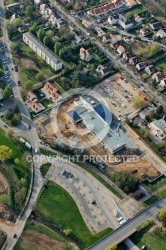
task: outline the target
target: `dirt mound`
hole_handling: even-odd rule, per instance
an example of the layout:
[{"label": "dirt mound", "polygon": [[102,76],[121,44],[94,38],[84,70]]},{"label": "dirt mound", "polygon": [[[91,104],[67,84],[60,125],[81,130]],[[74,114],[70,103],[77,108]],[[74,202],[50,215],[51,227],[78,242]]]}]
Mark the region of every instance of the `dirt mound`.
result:
[{"label": "dirt mound", "polygon": [[23,242],[21,248],[22,246],[24,250],[29,245],[33,245],[35,246],[37,250],[56,250],[60,250],[64,249],[65,245],[65,243],[60,241],[49,238],[47,235],[41,234],[35,231],[25,230],[27,231],[23,232],[22,237]]},{"label": "dirt mound", "polygon": [[14,214],[8,206],[4,204],[0,204],[0,220],[3,222],[10,222],[15,223],[16,221],[15,215]]}]

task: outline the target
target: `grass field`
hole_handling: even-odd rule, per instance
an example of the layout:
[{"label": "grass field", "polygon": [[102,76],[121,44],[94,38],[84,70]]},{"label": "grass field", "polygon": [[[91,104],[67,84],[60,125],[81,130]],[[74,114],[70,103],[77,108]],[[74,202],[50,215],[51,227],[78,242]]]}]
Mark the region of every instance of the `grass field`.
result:
[{"label": "grass field", "polygon": [[[30,168],[26,161],[24,154],[24,152],[21,152],[19,148],[19,146],[9,139],[6,136],[2,129],[0,129],[0,145],[5,145],[9,147],[12,151],[12,158],[5,163],[5,168],[11,177],[16,182],[17,182],[20,188],[20,190],[19,190],[20,192],[22,187],[24,190],[24,195],[23,192],[19,200],[23,203],[24,199],[25,199],[29,184],[30,174]],[[22,185],[20,181],[23,177],[24,178],[27,180],[27,184],[26,185]],[[19,159],[19,163],[17,164],[14,163],[14,161],[17,157]],[[20,207],[19,209],[21,209]]]},{"label": "grass field", "polygon": [[42,176],[45,176],[47,172],[51,166],[51,163],[46,163],[48,164],[43,164],[40,168],[40,170],[42,174]]},{"label": "grass field", "polygon": [[45,61],[32,51],[27,45],[23,44],[21,44],[22,55],[22,59],[26,60],[31,61],[33,62],[34,68],[24,68],[24,65],[21,65],[19,62],[19,60],[17,60],[18,65],[19,63],[19,68],[21,79],[21,80],[23,83],[29,80],[31,80],[34,84],[38,82],[36,79],[36,77],[37,73],[41,73],[46,77],[44,78],[52,77],[55,73],[55,72],[53,73],[51,68],[47,63],[46,65]]},{"label": "grass field", "polygon": [[137,245],[141,250],[141,248],[144,244],[148,250],[165,250],[165,234],[166,233],[162,232],[162,229],[157,227],[158,228],[152,229],[152,228],[154,224],[153,223],[149,225],[148,224],[139,228],[137,232],[130,237],[130,238],[136,246]]},{"label": "grass field", "polygon": [[155,181],[151,183],[148,183],[148,181],[145,185],[145,187],[149,193],[151,193],[155,191],[161,187],[166,184],[166,177],[163,176],[161,177]]},{"label": "grass field", "polygon": [[129,18],[135,15],[135,14],[139,14],[145,11],[145,9],[143,5],[138,5],[140,6],[137,6],[133,8],[130,10],[124,12],[124,16],[127,18]]},{"label": "grass field", "polygon": [[158,71],[162,71],[165,75],[166,73],[166,66],[165,59],[163,59],[158,61],[157,61],[154,66],[155,66],[155,67]]},{"label": "grass field", "polygon": [[155,195],[149,198],[148,200],[144,201],[144,203],[145,207],[149,206],[155,202],[159,199],[166,195],[166,187],[165,187]]},{"label": "grass field", "polygon": [[92,244],[101,238],[105,235],[112,231],[113,230],[109,228],[93,236],[87,227],[74,201],[71,197],[65,190],[55,183],[49,182],[47,187],[37,203],[36,212],[47,219],[48,221],[57,225],[64,230],[65,229],[72,229],[72,235],[77,238],[78,242],[85,248]]}]

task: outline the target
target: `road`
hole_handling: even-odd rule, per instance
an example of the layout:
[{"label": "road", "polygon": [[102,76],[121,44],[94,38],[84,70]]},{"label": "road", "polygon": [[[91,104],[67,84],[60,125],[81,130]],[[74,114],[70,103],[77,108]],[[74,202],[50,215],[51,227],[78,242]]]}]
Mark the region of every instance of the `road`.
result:
[{"label": "road", "polygon": [[92,42],[96,44],[113,63],[115,65],[122,69],[125,73],[126,73],[135,81],[137,85],[141,86],[141,85],[145,87],[145,88],[151,96],[153,96],[155,99],[156,100],[164,106],[165,106],[165,101],[159,96],[153,90],[149,88],[147,84],[141,81],[134,73],[134,72],[129,69],[128,68],[127,66],[122,63],[106,49],[104,47],[101,42],[94,37],[88,36],[87,34],[87,30],[77,23],[73,17],[65,12],[59,4],[54,0],[49,0],[50,3],[64,16],[71,22],[79,29],[83,32],[85,36],[89,38]]},{"label": "road", "polygon": [[[25,138],[27,138],[32,146],[32,152],[34,156],[35,154],[35,149],[39,149],[40,146],[38,142],[38,136],[36,132],[35,126],[32,123],[29,112],[22,99],[20,95],[20,90],[17,84],[18,80],[21,80],[19,79],[19,75],[18,73],[13,71],[12,69],[13,65],[12,55],[10,50],[10,46],[7,32],[4,26],[5,13],[4,12],[4,2],[0,0],[0,7],[1,11],[0,15],[1,15],[3,35],[2,39],[4,43],[6,46],[4,57],[8,57],[8,66],[10,74],[12,88],[13,90],[13,94],[15,98],[15,100],[18,106],[22,117],[22,121],[25,126],[23,126],[23,127],[25,131],[14,129],[15,130],[16,130],[18,135],[24,135]],[[21,217],[22,218],[18,218],[16,225],[13,227],[8,227],[7,233],[8,235],[8,243],[6,249],[6,250],[10,250],[13,249],[13,248],[21,234],[24,228],[26,222],[36,202],[37,198],[42,186],[42,178],[39,170],[40,168],[40,163],[36,162],[34,162],[34,185],[31,185],[32,191],[31,197],[30,201],[25,210],[25,211]],[[17,234],[18,238],[14,239],[12,235]],[[27,130],[30,124],[32,126],[31,130]],[[4,125],[1,121],[1,125],[4,130]]]},{"label": "road", "polygon": [[127,222],[119,228],[115,230],[99,241],[87,249],[90,250],[104,250],[108,247],[115,243],[118,243],[124,240],[129,234],[133,232],[133,229],[137,228],[139,225],[148,219],[152,218],[159,212],[161,208],[166,207],[166,195],[165,197],[155,203],[136,216],[132,219]]}]

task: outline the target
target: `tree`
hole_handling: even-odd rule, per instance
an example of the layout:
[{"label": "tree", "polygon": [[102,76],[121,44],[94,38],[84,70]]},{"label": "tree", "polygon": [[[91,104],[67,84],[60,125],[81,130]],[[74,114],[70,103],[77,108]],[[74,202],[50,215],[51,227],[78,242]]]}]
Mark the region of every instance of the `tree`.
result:
[{"label": "tree", "polygon": [[15,55],[22,55],[22,52],[21,47],[19,43],[12,43],[11,47],[12,51]]},{"label": "tree", "polygon": [[12,128],[8,128],[6,132],[6,136],[10,139],[12,139],[14,134],[13,129]]},{"label": "tree", "polygon": [[25,15],[29,17],[32,17],[33,15],[33,7],[29,5],[28,5],[25,10]]},{"label": "tree", "polygon": [[12,23],[14,29],[16,29],[22,25],[22,20],[19,18],[18,18],[14,19],[14,21]]},{"label": "tree", "polygon": [[36,80],[40,82],[44,80],[45,78],[43,74],[39,72],[36,76],[35,75]]},{"label": "tree", "polygon": [[166,207],[165,207],[163,208],[162,208],[158,214],[158,217],[159,219],[162,223],[165,228],[166,226]]},{"label": "tree", "polygon": [[24,88],[28,91],[32,89],[33,83],[31,80],[29,80],[24,83]]},{"label": "tree", "polygon": [[5,99],[7,99],[11,96],[12,92],[12,91],[11,87],[7,86],[6,86],[3,92],[3,95]]},{"label": "tree", "polygon": [[106,250],[116,250],[118,246],[116,245],[118,244],[114,244],[106,248]]},{"label": "tree", "polygon": [[133,99],[133,106],[138,109],[143,107],[143,99],[142,101],[141,97],[137,96],[134,98]]},{"label": "tree", "polygon": [[69,236],[71,234],[72,230],[73,229],[68,228],[62,231],[64,232],[66,236]]},{"label": "tree", "polygon": [[15,102],[13,110],[14,113],[19,113],[19,108],[17,104]]},{"label": "tree", "polygon": [[12,110],[10,110],[6,113],[5,117],[7,120],[11,120],[12,119],[14,115]]},{"label": "tree", "polygon": [[53,36],[53,31],[52,30],[48,30],[47,32],[46,30],[46,34],[51,40]]},{"label": "tree", "polygon": [[44,41],[43,40],[45,36],[45,31],[40,28],[37,32],[37,36],[40,41]]},{"label": "tree", "polygon": [[34,23],[29,30],[32,34],[36,35],[38,28],[37,24],[35,23]]},{"label": "tree", "polygon": [[19,158],[15,158],[14,162],[15,164],[19,164],[20,161]]},{"label": "tree", "polygon": [[49,45],[51,41],[49,37],[47,36],[46,35],[43,39],[43,43],[46,45]]},{"label": "tree", "polygon": [[135,191],[138,187],[138,182],[139,184],[138,180],[133,177],[126,172],[121,172],[113,174],[111,178],[112,178],[112,179],[124,192],[128,194],[129,193]]},{"label": "tree", "polygon": [[54,50],[55,54],[59,55],[60,57],[60,54],[59,54],[62,47],[61,44],[62,43],[56,42],[54,46]]},{"label": "tree", "polygon": [[0,160],[2,163],[7,160],[11,158],[12,154],[12,151],[8,146],[2,145],[0,147]]}]

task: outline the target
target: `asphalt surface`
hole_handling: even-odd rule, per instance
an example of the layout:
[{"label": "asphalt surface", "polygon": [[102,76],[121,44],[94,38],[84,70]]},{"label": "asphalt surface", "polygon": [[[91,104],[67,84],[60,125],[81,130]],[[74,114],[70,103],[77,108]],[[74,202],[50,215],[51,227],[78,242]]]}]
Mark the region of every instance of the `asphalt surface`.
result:
[{"label": "asphalt surface", "polygon": [[86,37],[87,37],[101,49],[105,54],[113,63],[114,64],[120,68],[126,73],[131,77],[138,86],[144,86],[145,88],[151,96],[153,96],[155,99],[156,100],[164,106],[165,106],[165,101],[152,90],[148,87],[148,85],[140,80],[134,73],[134,72],[129,69],[114,56],[106,49],[104,47],[100,41],[93,37],[87,35],[87,30],[77,23],[76,21],[71,15],[67,14],[55,0],[49,0],[49,1],[59,12],[60,13],[76,26],[79,29],[83,32]]},{"label": "asphalt surface", "polygon": [[87,249],[90,250],[103,250],[109,246],[115,243],[118,243],[124,240],[129,234],[133,232],[133,229],[137,228],[139,225],[148,219],[155,216],[160,210],[161,208],[166,207],[166,197],[163,198],[152,205],[136,216],[135,217],[124,224],[119,228],[115,230],[99,241]]}]

